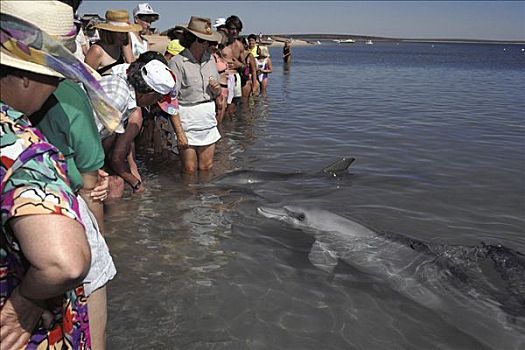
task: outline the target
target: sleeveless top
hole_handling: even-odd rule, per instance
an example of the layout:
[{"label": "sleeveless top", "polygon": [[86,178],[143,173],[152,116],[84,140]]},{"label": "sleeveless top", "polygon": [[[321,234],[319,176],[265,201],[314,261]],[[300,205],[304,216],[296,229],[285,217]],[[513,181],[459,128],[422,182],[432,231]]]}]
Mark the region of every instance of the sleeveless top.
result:
[{"label": "sleeveless top", "polygon": [[250,71],[249,54],[245,56],[244,62],[244,66],[239,72],[241,80],[242,85],[243,85],[248,81],[250,80],[251,76]]},{"label": "sleeveless top", "polygon": [[[101,75],[104,75],[104,73],[109,74],[114,66],[119,65],[125,63],[124,58],[121,51],[119,58],[114,62],[106,66],[98,68],[96,71]],[[93,46],[96,45],[100,46],[102,50],[104,50],[105,51],[102,46],[97,43],[94,43]]]},{"label": "sleeveless top", "polygon": [[135,33],[131,32],[129,35],[131,44],[132,52],[135,58],[137,58],[144,52],[148,51],[148,41],[144,39],[142,41],[140,37],[137,37]]},{"label": "sleeveless top", "polygon": [[[263,69],[267,69],[267,64],[268,58],[264,58],[263,60],[256,58],[257,70]],[[267,78],[268,77],[268,73],[259,73],[258,76],[258,80],[261,81]]]},{"label": "sleeveless top", "polygon": [[[100,75],[105,75],[110,74],[112,68],[118,65],[124,64],[125,63],[124,58],[121,53],[121,55],[118,60],[109,65],[100,68],[96,70]],[[109,70],[109,73],[108,72]],[[107,74],[104,74],[105,73]]]}]

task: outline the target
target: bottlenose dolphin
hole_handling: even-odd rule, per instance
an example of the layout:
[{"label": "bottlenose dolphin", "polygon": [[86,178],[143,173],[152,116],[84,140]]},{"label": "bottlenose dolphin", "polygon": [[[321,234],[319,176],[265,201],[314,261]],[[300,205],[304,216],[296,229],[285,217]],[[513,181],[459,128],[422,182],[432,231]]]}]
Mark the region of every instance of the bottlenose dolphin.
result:
[{"label": "bottlenose dolphin", "polygon": [[302,176],[303,174],[299,172],[293,173],[285,173],[270,171],[240,169],[228,172],[221,175],[212,180],[213,185],[225,185],[236,186],[249,185],[273,181],[287,181],[293,178]]},{"label": "bottlenose dolphin", "polygon": [[296,172],[278,172],[254,170],[235,170],[221,175],[212,180],[213,185],[227,185],[236,186],[249,185],[272,181],[287,181],[294,178],[303,177],[324,175],[335,176],[340,176],[345,173],[350,166],[356,159],[352,157],[343,157],[323,168],[320,173],[310,174],[306,174],[298,171]]},{"label": "bottlenose dolphin", "polygon": [[[429,309],[436,310],[443,319],[494,349],[525,349],[525,258],[522,254],[501,246],[487,245],[473,248],[441,245],[434,246],[397,234],[378,233],[358,223],[328,211],[289,206],[281,208],[258,207],[257,211],[262,216],[284,222],[313,236],[315,241],[308,256],[313,265],[327,272],[332,272],[340,260],[377,280],[386,282],[395,290]],[[499,287],[483,273],[489,268],[489,275],[499,275]]]}]

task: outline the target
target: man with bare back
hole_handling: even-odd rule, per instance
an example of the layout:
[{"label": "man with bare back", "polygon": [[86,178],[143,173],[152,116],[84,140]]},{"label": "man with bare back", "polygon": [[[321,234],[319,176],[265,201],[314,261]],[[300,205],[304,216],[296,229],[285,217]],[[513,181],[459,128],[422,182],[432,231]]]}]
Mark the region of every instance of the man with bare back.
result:
[{"label": "man with bare back", "polygon": [[[228,61],[229,86],[228,104],[226,112],[228,116],[233,116],[236,111],[236,104],[241,95],[241,76],[246,66],[244,62],[245,56],[244,54],[245,50],[243,43],[238,38],[243,26],[239,17],[232,15],[226,19],[226,32],[228,36],[228,41],[226,45],[222,50],[223,57]],[[230,85],[234,85],[233,89]]]}]

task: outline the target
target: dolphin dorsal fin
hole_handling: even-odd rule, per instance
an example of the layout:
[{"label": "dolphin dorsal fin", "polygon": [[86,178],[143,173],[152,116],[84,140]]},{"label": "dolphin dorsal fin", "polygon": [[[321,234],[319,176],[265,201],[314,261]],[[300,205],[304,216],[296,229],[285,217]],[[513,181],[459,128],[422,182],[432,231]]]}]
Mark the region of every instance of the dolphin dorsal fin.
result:
[{"label": "dolphin dorsal fin", "polygon": [[355,158],[351,157],[344,157],[326,167],[322,170],[323,173],[328,174],[336,175],[347,170],[351,164],[355,161]]},{"label": "dolphin dorsal fin", "polygon": [[320,269],[331,274],[338,263],[338,257],[336,253],[330,250],[326,244],[317,240],[316,240],[312,246],[311,250],[308,256],[311,263],[316,267]]}]

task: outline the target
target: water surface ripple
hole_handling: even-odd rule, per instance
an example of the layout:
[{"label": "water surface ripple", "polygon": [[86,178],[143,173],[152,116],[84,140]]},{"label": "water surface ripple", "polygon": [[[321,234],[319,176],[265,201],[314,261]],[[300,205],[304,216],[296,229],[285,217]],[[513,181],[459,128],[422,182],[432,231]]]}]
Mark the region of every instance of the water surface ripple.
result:
[{"label": "water surface ripple", "polygon": [[[218,143],[215,176],[238,168],[283,175],[247,184],[217,184],[205,176],[190,180],[181,178],[177,158],[156,159],[146,150],[139,157],[148,190],[144,195],[124,198],[107,206],[107,238],[119,272],[109,287],[108,349],[496,349],[484,337],[485,325],[462,312],[455,321],[446,311],[461,300],[452,285],[439,285],[449,300],[441,312],[411,301],[383,281],[372,280],[350,264],[340,264],[332,275],[313,267],[307,256],[315,239],[301,231],[256,214],[257,206],[297,204],[329,210],[382,233],[395,233],[435,245],[473,247],[488,244],[499,244],[525,254],[525,65],[525,57],[520,46],[443,44],[325,45],[295,49],[292,66],[282,66],[279,48],[271,49],[274,66],[268,96],[254,99],[234,120],[227,120],[221,128],[223,139]],[[337,178],[323,176],[319,170],[343,155],[357,158],[347,175]],[[515,328],[522,337],[525,315],[502,315],[496,322]],[[484,266],[472,271],[497,286],[496,276],[483,276]],[[497,304],[486,306],[480,302],[480,310],[500,309]],[[475,324],[477,329],[466,329],[460,325]],[[469,296],[475,308],[476,295]]]}]

